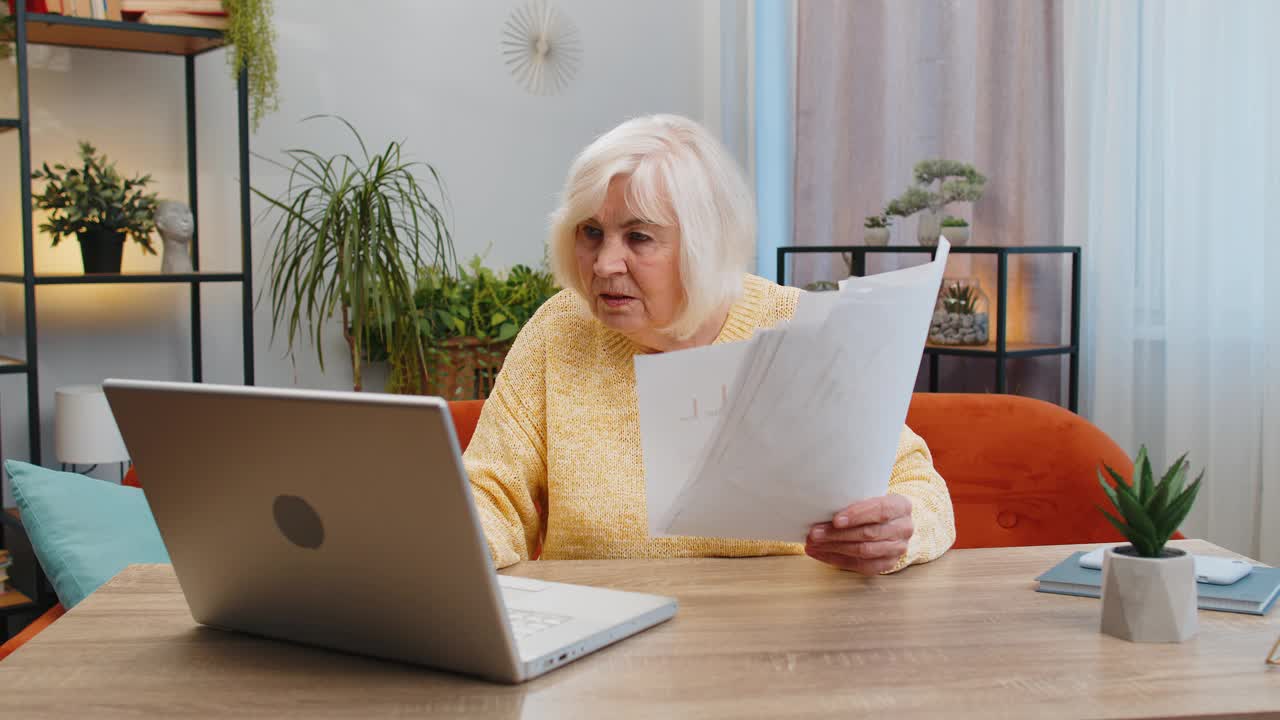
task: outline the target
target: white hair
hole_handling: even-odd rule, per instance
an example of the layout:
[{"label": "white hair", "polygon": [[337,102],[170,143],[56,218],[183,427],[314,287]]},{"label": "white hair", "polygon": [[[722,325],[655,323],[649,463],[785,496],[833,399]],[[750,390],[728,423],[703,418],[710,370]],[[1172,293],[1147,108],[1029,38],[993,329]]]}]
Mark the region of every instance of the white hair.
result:
[{"label": "white hair", "polygon": [[579,224],[601,209],[611,180],[621,176],[630,178],[625,203],[636,218],[651,224],[677,228],[680,239],[679,274],[685,299],[673,322],[661,330],[683,340],[693,335],[715,312],[740,297],[743,276],[754,252],[756,231],[753,197],[740,169],[723,145],[700,124],[677,115],[651,115],[628,120],[595,140],[578,155],[571,166],[558,209],[552,214],[549,242],[550,264],[558,282],[590,300],[590,289],[584,286],[575,261],[575,242]]}]

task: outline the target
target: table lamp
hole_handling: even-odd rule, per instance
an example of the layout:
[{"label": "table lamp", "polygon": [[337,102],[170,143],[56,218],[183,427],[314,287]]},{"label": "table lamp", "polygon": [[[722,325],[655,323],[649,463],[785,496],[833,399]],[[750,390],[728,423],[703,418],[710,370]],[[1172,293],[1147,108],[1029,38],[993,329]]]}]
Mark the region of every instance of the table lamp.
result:
[{"label": "table lamp", "polygon": [[102,388],[98,385],[75,385],[58,388],[55,392],[55,451],[58,459],[64,466],[70,464],[73,470],[76,465],[86,464],[95,466],[99,464],[127,462],[129,456]]}]

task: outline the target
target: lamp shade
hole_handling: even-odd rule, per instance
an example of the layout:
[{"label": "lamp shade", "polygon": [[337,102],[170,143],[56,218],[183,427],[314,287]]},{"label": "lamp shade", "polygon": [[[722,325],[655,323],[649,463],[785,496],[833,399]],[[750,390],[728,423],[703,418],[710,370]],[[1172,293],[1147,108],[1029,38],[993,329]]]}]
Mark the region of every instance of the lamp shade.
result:
[{"label": "lamp shade", "polygon": [[129,456],[102,388],[96,384],[59,387],[55,392],[55,451],[59,462],[70,464],[99,464],[123,462],[128,460]]}]

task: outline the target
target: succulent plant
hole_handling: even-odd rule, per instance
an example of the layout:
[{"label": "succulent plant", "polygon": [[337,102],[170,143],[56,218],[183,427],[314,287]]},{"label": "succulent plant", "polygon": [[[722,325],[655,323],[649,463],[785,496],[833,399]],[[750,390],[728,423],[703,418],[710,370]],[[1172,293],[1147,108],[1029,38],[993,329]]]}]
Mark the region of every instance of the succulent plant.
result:
[{"label": "succulent plant", "polygon": [[864,227],[868,229],[881,228],[887,228],[891,223],[890,218],[884,214],[868,216],[865,220]]},{"label": "succulent plant", "polygon": [[968,227],[969,223],[965,219],[949,215],[942,219],[940,226],[942,227]]},{"label": "succulent plant", "polygon": [[1134,469],[1135,482],[1131,484],[1116,471],[1104,463],[1104,468],[1114,481],[1114,489],[1108,484],[1101,471],[1097,472],[1100,484],[1119,515],[1115,516],[1102,507],[1098,508],[1113,526],[1128,539],[1137,553],[1142,557],[1160,558],[1165,545],[1189,512],[1194,502],[1204,475],[1203,470],[1191,485],[1184,487],[1188,467],[1185,454],[1177,459],[1156,484],[1153,479],[1153,472],[1146,448],[1142,446],[1135,460]]},{"label": "succulent plant", "polygon": [[944,288],[942,300],[945,311],[960,314],[974,314],[980,296],[977,288],[962,282],[955,282]]}]

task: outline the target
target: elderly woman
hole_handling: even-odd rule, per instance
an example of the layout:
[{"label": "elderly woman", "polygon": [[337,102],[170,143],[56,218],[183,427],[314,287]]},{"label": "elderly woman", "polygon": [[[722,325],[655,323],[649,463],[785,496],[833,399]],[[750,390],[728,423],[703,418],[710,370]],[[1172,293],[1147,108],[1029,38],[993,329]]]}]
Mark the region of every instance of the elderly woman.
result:
[{"label": "elderly woman", "polygon": [[793,315],[800,292],[745,273],[755,244],[754,207],[747,185],[732,158],[704,128],[683,117],[660,115],[629,120],[593,142],[573,162],[549,238],[551,263],[563,291],[545,303],[519,333],[505,361],[464,458],[495,564],[503,568],[538,551],[547,559],[733,556],[804,553],[839,568],[871,575],[938,558],[954,541],[953,513],[948,491],[922,439],[904,427],[886,496],[858,500],[811,529],[804,544],[701,537],[650,537],[647,530],[645,491],[633,357],[641,353],[657,353],[742,340]]}]

